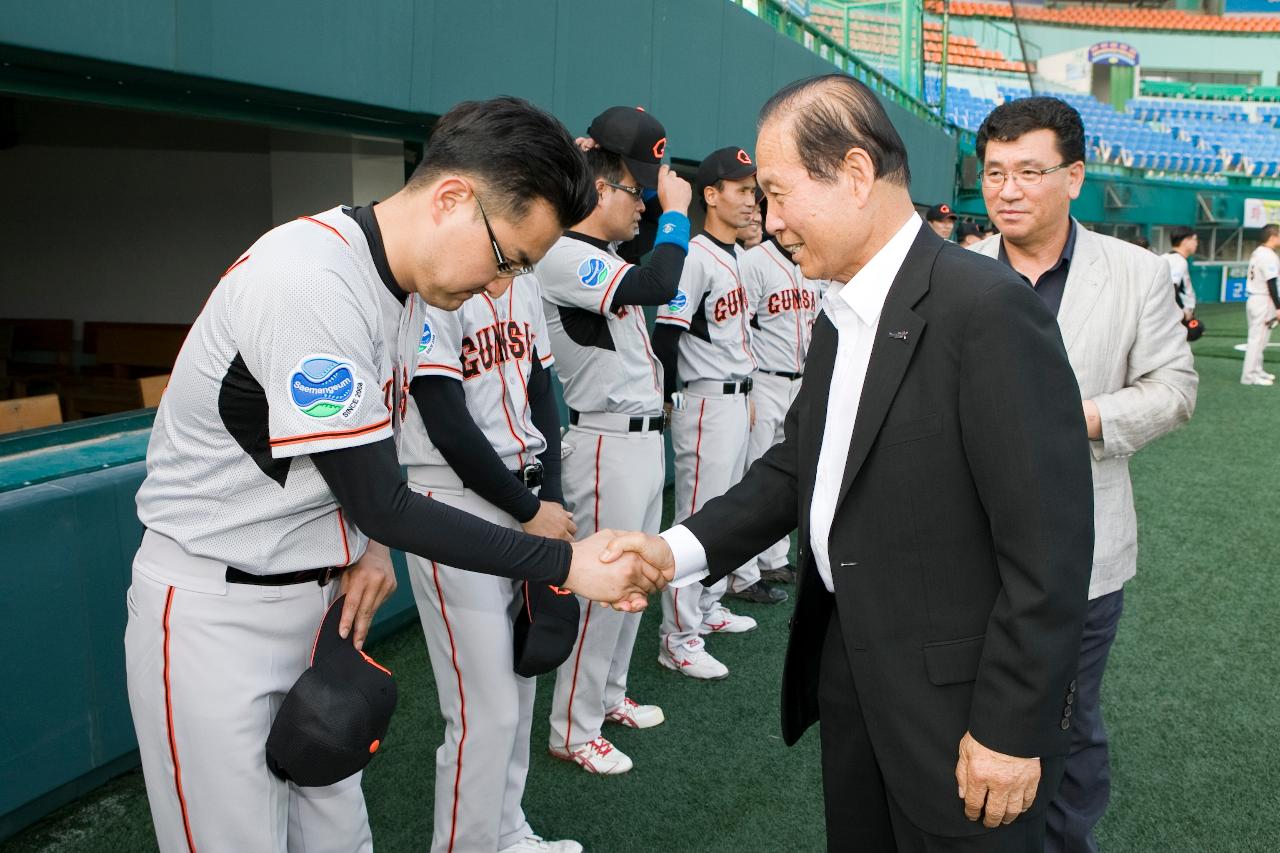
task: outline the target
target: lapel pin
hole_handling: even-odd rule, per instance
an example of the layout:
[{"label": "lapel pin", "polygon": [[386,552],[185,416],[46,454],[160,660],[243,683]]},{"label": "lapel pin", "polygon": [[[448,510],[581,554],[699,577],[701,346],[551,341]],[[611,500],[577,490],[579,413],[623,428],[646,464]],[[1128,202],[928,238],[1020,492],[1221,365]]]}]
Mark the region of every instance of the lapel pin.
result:
[{"label": "lapel pin", "polygon": [[906,341],[908,340],[908,330],[901,330],[899,331],[890,331],[887,335],[892,339]]}]

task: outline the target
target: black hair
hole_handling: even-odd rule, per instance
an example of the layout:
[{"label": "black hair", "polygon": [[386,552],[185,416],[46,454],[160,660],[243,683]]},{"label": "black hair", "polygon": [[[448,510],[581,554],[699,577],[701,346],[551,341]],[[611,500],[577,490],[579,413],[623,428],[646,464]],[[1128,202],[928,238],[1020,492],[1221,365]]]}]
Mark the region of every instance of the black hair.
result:
[{"label": "black hair", "polygon": [[977,133],[976,150],[979,161],[984,161],[987,140],[1011,142],[1029,133],[1043,129],[1051,130],[1055,135],[1057,151],[1063,162],[1072,163],[1086,160],[1086,153],[1083,122],[1078,111],[1060,98],[1042,97],[1021,98],[1008,101],[994,109],[983,121]]},{"label": "black hair", "polygon": [[1129,243],[1144,249],[1150,250],[1150,243],[1146,237],[1141,235],[1137,235],[1129,239]]},{"label": "black hair", "polygon": [[1276,236],[1280,234],[1280,225],[1273,223],[1269,223],[1261,229],[1260,241],[1264,243]]},{"label": "black hair", "polygon": [[783,115],[790,120],[791,137],[802,163],[811,178],[826,183],[834,182],[849,150],[856,148],[864,150],[872,161],[876,178],[905,187],[911,182],[906,147],[875,94],[866,86],[848,75],[836,73],[809,78],[791,83],[772,96],[760,111],[759,125]]},{"label": "black hair", "polygon": [[586,152],[586,161],[594,179],[599,179],[615,183],[621,182],[624,176],[624,162],[621,155],[603,149],[599,147],[594,147]]},{"label": "black hair", "polygon": [[704,192],[706,187],[714,187],[719,193],[724,191],[725,181],[722,179],[711,184],[698,188],[697,196],[697,200],[703,211],[708,211],[708,206]]},{"label": "black hair", "polygon": [[519,221],[525,216],[532,200],[543,199],[552,207],[562,227],[568,227],[586,218],[596,206],[597,196],[587,160],[565,127],[553,116],[520,98],[500,97],[485,101],[468,101],[457,104],[436,122],[421,161],[408,181],[410,189],[428,185],[444,174],[463,173],[482,182],[488,213]]},{"label": "black hair", "polygon": [[1170,233],[1170,244],[1172,248],[1177,248],[1184,240],[1197,235],[1193,228],[1185,226],[1175,226]]}]

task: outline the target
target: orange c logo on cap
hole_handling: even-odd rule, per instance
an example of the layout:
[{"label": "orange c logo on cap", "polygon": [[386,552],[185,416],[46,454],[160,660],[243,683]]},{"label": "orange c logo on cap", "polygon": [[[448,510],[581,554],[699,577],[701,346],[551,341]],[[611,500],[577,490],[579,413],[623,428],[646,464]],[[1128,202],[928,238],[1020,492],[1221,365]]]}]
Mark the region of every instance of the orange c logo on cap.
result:
[{"label": "orange c logo on cap", "polygon": [[380,740],[376,739],[369,745],[369,753],[372,754],[376,753],[376,752],[380,746]]},{"label": "orange c logo on cap", "polygon": [[939,206],[939,211],[945,214],[950,214],[951,210],[948,205],[944,204]]},{"label": "orange c logo on cap", "polygon": [[739,149],[736,155],[736,159],[740,162],[746,165],[753,165],[752,161],[748,154],[743,149]]},{"label": "orange c logo on cap", "polygon": [[663,137],[655,143],[652,149],[655,158],[660,160],[664,155],[667,142],[666,137]]}]

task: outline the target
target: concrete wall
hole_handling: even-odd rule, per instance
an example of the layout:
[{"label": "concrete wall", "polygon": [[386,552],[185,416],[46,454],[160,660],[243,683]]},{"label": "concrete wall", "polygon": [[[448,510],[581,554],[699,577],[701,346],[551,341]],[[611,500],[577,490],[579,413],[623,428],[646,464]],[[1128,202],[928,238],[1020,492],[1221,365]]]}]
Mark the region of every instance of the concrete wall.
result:
[{"label": "concrete wall", "polygon": [[363,203],[389,195],[404,183],[403,145],[397,143],[278,131],[226,122],[214,122],[57,102],[14,100],[17,143],[0,152],[0,183],[8,195],[9,213],[0,235],[0,317],[71,317],[79,324],[86,320],[183,323],[193,321],[221,273],[260,235],[275,224],[340,203]]}]

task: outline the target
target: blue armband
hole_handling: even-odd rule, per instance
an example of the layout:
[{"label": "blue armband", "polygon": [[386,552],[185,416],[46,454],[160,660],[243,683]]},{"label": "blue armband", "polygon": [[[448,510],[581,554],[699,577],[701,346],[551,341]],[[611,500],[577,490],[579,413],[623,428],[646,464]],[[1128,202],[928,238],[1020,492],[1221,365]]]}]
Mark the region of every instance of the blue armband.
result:
[{"label": "blue armband", "polygon": [[657,232],[653,248],[665,243],[675,244],[687,252],[690,238],[691,228],[690,220],[685,214],[675,211],[670,211],[663,214],[658,221]]}]

